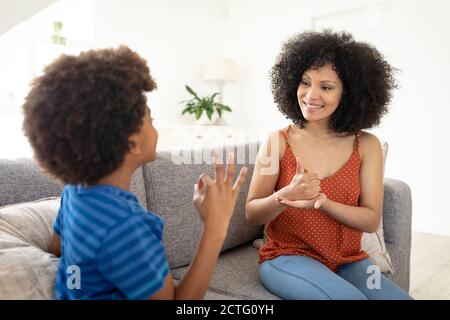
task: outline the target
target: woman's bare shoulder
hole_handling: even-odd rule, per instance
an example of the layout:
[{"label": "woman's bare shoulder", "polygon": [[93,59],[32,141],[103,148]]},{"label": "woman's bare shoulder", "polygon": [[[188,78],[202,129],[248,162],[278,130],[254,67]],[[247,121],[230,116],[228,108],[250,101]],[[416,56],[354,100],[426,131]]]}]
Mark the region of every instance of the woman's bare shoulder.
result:
[{"label": "woman's bare shoulder", "polygon": [[277,130],[272,131],[269,133],[265,142],[265,146],[266,151],[268,154],[272,154],[272,151],[276,152],[280,155],[279,156],[280,161],[282,157],[283,156],[286,149],[286,145],[285,138],[282,132],[286,132],[289,127],[288,125],[287,127],[281,128]]},{"label": "woman's bare shoulder", "polygon": [[361,131],[359,137],[359,147],[361,155],[366,155],[375,154],[381,151],[381,145],[380,141],[377,136],[371,133],[363,131]]}]

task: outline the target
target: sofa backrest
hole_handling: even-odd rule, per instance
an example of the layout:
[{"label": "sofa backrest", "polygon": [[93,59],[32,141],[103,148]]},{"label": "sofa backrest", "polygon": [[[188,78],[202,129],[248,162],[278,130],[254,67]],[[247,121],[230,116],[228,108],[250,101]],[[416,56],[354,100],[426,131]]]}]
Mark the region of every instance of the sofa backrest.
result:
[{"label": "sofa backrest", "polygon": [[[148,209],[164,218],[166,222],[164,229],[164,242],[170,267],[173,268],[189,264],[192,260],[200,238],[203,226],[201,219],[193,204],[193,195],[194,185],[201,173],[205,173],[214,178],[214,169],[212,165],[211,149],[202,150],[166,151],[158,152],[157,159],[153,162],[145,165],[143,170],[145,185],[146,183]],[[246,162],[249,170],[246,182],[242,187],[222,250],[226,250],[253,240],[262,234],[262,226],[250,226],[245,219],[245,203],[253,170],[258,147],[258,143],[250,143],[224,147],[222,148],[224,159],[229,151],[234,151],[236,156],[235,177]]]},{"label": "sofa backrest", "polygon": [[[0,207],[5,205],[36,200],[53,196],[60,196],[63,188],[61,183],[43,172],[33,159],[27,158],[22,158],[18,159],[0,159]],[[142,172],[142,168],[139,168],[134,174],[132,182],[131,190],[136,193],[138,198],[145,207],[147,205]]]},{"label": "sofa backrest", "polygon": [[63,187],[62,184],[43,173],[33,160],[28,158],[22,158],[18,159],[0,159],[0,207],[5,205],[36,200],[47,197],[56,196],[60,195]]}]

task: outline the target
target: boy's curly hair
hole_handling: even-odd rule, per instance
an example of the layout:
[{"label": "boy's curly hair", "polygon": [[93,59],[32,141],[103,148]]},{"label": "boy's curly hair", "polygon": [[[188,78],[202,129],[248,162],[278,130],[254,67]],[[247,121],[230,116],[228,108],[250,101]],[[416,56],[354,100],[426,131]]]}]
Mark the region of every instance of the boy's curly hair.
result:
[{"label": "boy's curly hair", "polygon": [[140,130],[147,107],[145,92],[151,91],[157,87],[150,75],[146,61],[126,46],[115,49],[90,50],[77,56],[62,55],[44,69],[44,74],[33,81],[32,86],[23,106],[24,116],[23,129],[33,148],[36,160],[44,169],[64,183],[90,185],[117,169],[123,162],[129,147],[129,137]]},{"label": "boy's curly hair", "polygon": [[291,38],[283,45],[281,53],[278,58],[270,73],[272,91],[279,110],[296,124],[303,128],[307,121],[302,115],[297,98],[297,90],[304,72],[308,69],[312,68],[316,69],[328,63],[332,64],[343,84],[343,92],[339,106],[331,117],[329,125],[334,132],[339,133],[351,134],[378,125],[382,116],[387,113],[387,106],[391,99],[393,89],[397,88],[393,73],[393,69],[378,50],[369,44],[355,41],[350,33],[342,32],[338,33],[330,30],[325,30],[321,32],[313,32],[309,31],[297,34]]}]

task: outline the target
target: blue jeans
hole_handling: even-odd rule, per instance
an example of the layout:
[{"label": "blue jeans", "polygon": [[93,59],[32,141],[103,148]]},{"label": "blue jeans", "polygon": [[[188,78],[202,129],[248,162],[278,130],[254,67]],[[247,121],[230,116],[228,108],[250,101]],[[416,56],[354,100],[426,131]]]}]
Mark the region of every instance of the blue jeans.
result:
[{"label": "blue jeans", "polygon": [[305,300],[408,300],[412,299],[408,294],[381,273],[374,272],[372,268],[373,264],[368,258],[357,262],[346,264],[340,267],[335,273],[326,266],[318,261],[312,258],[304,256],[292,256],[280,256],[272,260],[266,260],[260,266],[260,277],[264,287],[274,294],[284,299]]}]

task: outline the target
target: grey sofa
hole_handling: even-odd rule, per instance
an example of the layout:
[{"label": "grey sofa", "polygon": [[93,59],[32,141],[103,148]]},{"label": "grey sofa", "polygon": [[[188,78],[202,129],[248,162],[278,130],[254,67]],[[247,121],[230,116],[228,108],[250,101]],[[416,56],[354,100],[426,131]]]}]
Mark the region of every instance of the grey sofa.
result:
[{"label": "grey sofa", "polygon": [[[157,160],[138,169],[133,177],[132,189],[145,207],[163,217],[166,222],[164,236],[167,255],[174,279],[180,279],[187,270],[187,266],[192,259],[201,233],[202,223],[192,204],[193,186],[201,172],[213,175],[213,168],[209,163],[193,164],[179,164],[182,157],[198,162],[205,153],[200,150],[185,150],[184,153],[164,151],[158,152]],[[258,252],[252,245],[253,240],[261,237],[263,226],[249,226],[245,220],[245,201],[250,179],[250,177],[242,189],[223,249],[207,295],[205,299],[278,299],[262,286],[259,279],[258,264]],[[405,290],[409,289],[411,229],[411,193],[409,187],[401,181],[386,178],[384,182],[384,209],[383,213],[385,240],[395,270],[394,274],[388,276]],[[34,200],[51,196],[59,196],[63,186],[44,175],[31,159],[18,159],[16,160],[0,160],[0,206]],[[248,163],[251,175],[258,145],[254,143],[234,146],[238,163]],[[237,169],[243,165],[239,164]]]}]

